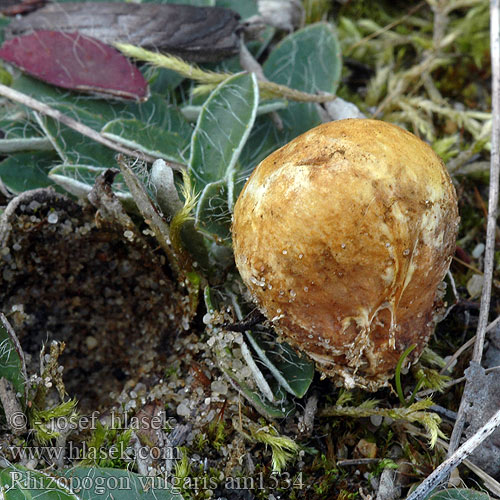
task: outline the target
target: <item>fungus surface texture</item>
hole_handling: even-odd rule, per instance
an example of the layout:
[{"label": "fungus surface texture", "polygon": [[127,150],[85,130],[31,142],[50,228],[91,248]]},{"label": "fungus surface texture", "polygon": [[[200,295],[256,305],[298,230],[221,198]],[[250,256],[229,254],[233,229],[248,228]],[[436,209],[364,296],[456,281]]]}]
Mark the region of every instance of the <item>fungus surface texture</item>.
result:
[{"label": "fungus surface texture", "polygon": [[454,250],[459,220],[456,193],[443,163],[428,145],[412,134],[392,124],[369,119],[349,119],[323,124],[303,134],[269,156],[258,165],[248,180],[235,205],[233,225],[233,242],[237,267],[254,300],[282,338],[315,361],[317,368],[348,388],[356,386],[373,391],[384,385],[393,374],[401,354],[412,344],[417,345],[407,362],[417,360],[434,329],[441,303],[440,284],[448,269]]}]

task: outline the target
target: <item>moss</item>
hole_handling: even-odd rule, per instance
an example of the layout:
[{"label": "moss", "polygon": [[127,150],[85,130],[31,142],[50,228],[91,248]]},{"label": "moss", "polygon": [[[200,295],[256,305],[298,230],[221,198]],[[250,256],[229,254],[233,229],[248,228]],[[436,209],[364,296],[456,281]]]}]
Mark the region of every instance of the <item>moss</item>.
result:
[{"label": "moss", "polygon": [[127,430],[123,430],[119,428],[112,428],[102,425],[98,420],[91,436],[85,443],[81,451],[82,460],[81,465],[116,468],[122,469],[129,467],[130,459],[127,459],[128,455],[126,451],[129,445],[132,434],[132,429]]},{"label": "moss", "polygon": [[310,24],[318,22],[324,20],[327,16],[332,7],[330,0],[303,0],[303,4],[305,15],[305,24]]},{"label": "moss", "polygon": [[225,442],[227,438],[227,435],[224,421],[220,420],[215,420],[210,423],[208,427],[207,434],[211,446],[213,446],[218,451]]},{"label": "moss", "polygon": [[336,467],[334,462],[328,459],[325,454],[320,454],[315,460],[311,468],[316,474],[316,480],[312,486],[313,491],[317,495],[318,499],[325,499],[333,497],[333,493],[337,491],[338,484],[341,480],[344,474],[341,470]]}]

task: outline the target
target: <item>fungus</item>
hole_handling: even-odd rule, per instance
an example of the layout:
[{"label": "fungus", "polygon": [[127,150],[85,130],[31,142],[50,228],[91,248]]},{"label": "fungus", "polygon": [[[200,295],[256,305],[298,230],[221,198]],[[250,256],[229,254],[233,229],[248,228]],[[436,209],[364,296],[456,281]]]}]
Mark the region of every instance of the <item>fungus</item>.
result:
[{"label": "fungus", "polygon": [[236,263],[243,280],[261,311],[273,324],[280,337],[315,361],[317,368],[341,385],[375,390],[388,383],[402,353],[411,345],[417,345],[407,362],[417,360],[434,329],[440,300],[439,285],[448,270],[454,250],[459,220],[456,193],[443,163],[429,146],[412,134],[392,124],[370,119],[348,119],[323,124],[303,134],[269,156],[258,165],[242,190],[234,209],[233,240]]}]

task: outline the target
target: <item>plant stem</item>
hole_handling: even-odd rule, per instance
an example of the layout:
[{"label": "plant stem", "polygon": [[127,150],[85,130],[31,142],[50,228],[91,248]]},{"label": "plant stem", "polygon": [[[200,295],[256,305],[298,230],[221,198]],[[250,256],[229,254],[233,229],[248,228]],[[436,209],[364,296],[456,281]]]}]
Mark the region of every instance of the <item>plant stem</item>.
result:
[{"label": "plant stem", "polygon": [[[485,256],[484,263],[484,276],[479,319],[473,353],[472,362],[480,363],[482,356],[490,306],[492,280],[494,268],[494,253],[500,170],[500,9],[499,0],[491,0],[490,5],[490,34],[492,78],[492,119],[491,152],[490,181],[487,228]],[[462,397],[457,419],[450,441],[448,456],[452,454],[458,446],[465,422],[466,397]],[[464,396],[470,392],[465,387]]]},{"label": "plant stem", "polygon": [[26,402],[28,399],[28,395],[30,387],[30,383],[29,378],[27,374],[26,363],[25,355],[19,340],[14,330],[10,324],[4,313],[0,313],[0,324],[6,331],[9,337],[20,360],[20,368],[22,376],[25,382],[25,388],[24,397]]},{"label": "plant stem", "polygon": [[399,398],[402,405],[408,406],[406,401],[402,387],[401,380],[401,372],[402,366],[404,362],[410,353],[416,348],[416,344],[412,344],[412,345],[408,347],[400,357],[397,364],[395,372],[395,380],[397,392]]},{"label": "plant stem", "polygon": [[[233,75],[232,73],[220,73],[204,70],[195,65],[188,63],[177,57],[166,54],[162,54],[144,49],[130,44],[117,42],[113,45],[125,55],[141,61],[148,62],[155,66],[169,69],[174,71],[185,77],[199,82],[204,86],[204,90],[208,90],[213,88],[220,83]],[[293,101],[322,103],[334,100],[337,96],[324,93],[320,95],[303,92],[283,85],[268,81],[259,80],[259,89],[262,94],[266,94],[273,98],[285,98]]]},{"label": "plant stem", "polygon": [[479,363],[481,361],[487,325],[490,306],[493,273],[495,265],[494,259],[497,209],[499,194],[500,166],[500,38],[500,25],[499,4],[498,0],[492,0],[491,5],[491,54],[492,76],[492,118],[491,155],[490,183],[488,209],[487,232],[484,265],[484,279],[476,341],[474,347],[473,360]]},{"label": "plant stem", "polygon": [[465,459],[489,436],[500,426],[500,409],[488,421],[483,427],[482,427],[454,453],[438,467],[408,496],[406,500],[424,500],[441,482],[445,480],[451,471]]},{"label": "plant stem", "polygon": [[[152,163],[158,159],[148,154],[140,151],[136,151],[128,148],[108,139],[98,132],[93,129],[49,106],[44,103],[29,96],[4,85],[0,83],[0,95],[10,100],[26,106],[42,114],[50,117],[83,135],[109,148],[125,155]],[[175,168],[179,169],[179,165],[170,165]]]}]

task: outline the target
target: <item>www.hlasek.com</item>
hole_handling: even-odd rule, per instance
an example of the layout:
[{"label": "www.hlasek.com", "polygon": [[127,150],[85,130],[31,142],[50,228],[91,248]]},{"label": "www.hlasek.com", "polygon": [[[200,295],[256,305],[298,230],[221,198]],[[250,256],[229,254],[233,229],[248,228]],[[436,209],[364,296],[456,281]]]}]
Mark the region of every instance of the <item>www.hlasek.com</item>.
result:
[{"label": "www.hlasek.com", "polygon": [[266,477],[263,472],[251,477],[227,477],[222,474],[219,478],[205,476],[201,478],[179,477],[168,475],[161,477],[152,477],[136,475],[132,476],[98,476],[94,474],[82,477],[77,476],[61,477],[57,478],[46,475],[42,477],[29,472],[9,471],[10,484],[3,484],[3,492],[18,488],[43,491],[64,489],[77,494],[82,491],[91,491],[95,494],[100,495],[110,491],[129,490],[137,491],[138,487],[145,491],[164,489],[178,491],[185,490],[198,491],[214,490],[221,487],[227,490],[246,490],[303,489],[302,472],[292,478],[288,473],[274,474]]},{"label": "www.hlasek.com", "polygon": [[127,446],[122,443],[104,448],[89,446],[84,442],[76,446],[70,440],[65,447],[49,446],[28,446],[22,447],[10,445],[4,449],[9,452],[14,461],[48,460],[50,462],[59,461],[64,458],[72,460],[86,460],[94,462],[101,460],[123,460],[128,461],[136,459],[143,460],[151,459],[156,460],[180,460],[183,456],[177,447],[155,447],[143,446],[135,447]]}]

